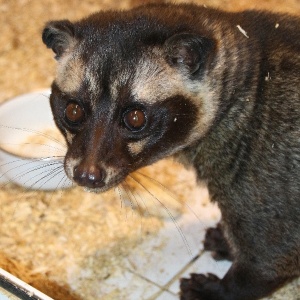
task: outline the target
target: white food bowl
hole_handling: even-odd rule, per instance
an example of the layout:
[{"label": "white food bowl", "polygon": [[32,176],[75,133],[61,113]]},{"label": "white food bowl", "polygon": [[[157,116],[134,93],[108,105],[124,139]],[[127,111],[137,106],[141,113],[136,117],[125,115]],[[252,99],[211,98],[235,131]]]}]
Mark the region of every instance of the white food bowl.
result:
[{"label": "white food bowl", "polygon": [[63,139],[54,122],[49,102],[50,90],[31,93],[19,96],[8,101],[0,105],[0,182],[13,182],[24,187],[31,189],[36,189],[51,190],[70,187],[72,184],[65,174],[63,167],[63,159],[66,152],[66,146]]}]

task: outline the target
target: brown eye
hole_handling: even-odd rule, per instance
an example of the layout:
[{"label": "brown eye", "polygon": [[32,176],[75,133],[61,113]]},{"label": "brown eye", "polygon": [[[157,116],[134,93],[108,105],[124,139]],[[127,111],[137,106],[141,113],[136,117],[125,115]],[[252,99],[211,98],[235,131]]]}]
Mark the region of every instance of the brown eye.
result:
[{"label": "brown eye", "polygon": [[67,106],[65,110],[65,117],[67,120],[68,121],[72,123],[79,123],[83,120],[84,116],[84,111],[83,109],[78,103],[74,102],[70,102]]},{"label": "brown eye", "polygon": [[128,129],[132,130],[133,131],[142,129],[145,126],[146,122],[146,117],[143,111],[141,110],[135,109],[125,113],[124,118],[124,122]]}]

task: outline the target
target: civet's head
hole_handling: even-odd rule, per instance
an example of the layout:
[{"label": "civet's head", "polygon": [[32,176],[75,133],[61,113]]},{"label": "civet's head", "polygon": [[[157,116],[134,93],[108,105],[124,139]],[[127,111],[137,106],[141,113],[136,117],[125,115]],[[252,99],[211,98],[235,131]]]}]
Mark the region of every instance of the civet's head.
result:
[{"label": "civet's head", "polygon": [[43,32],[43,42],[54,51],[58,63],[56,77],[52,86],[51,105],[56,123],[67,140],[68,150],[65,160],[65,168],[68,176],[79,185],[100,191],[106,190],[120,183],[130,172],[184,149],[203,136],[213,121],[216,108],[213,89],[209,84],[209,66],[213,64],[215,44],[211,39],[194,32],[187,26],[172,25],[172,16],[157,17],[142,10],[141,12],[102,12],[75,23],[66,20],[49,22]]}]

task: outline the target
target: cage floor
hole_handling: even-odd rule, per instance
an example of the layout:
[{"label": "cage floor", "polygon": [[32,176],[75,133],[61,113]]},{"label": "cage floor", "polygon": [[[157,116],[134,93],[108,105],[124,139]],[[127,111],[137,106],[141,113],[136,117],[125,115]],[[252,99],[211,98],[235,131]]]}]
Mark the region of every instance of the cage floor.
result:
[{"label": "cage floor", "polygon": [[[159,231],[157,235],[147,239],[139,245],[133,249],[129,256],[123,258],[117,269],[104,281],[94,282],[93,287],[95,295],[108,298],[138,300],[144,299],[151,300],[172,300],[178,299],[179,291],[179,278],[187,276],[191,273],[199,272],[204,273],[210,272],[222,277],[230,267],[231,263],[227,261],[221,261],[217,262],[212,258],[210,253],[203,251],[202,239],[203,240],[206,228],[215,225],[219,219],[220,215],[218,208],[212,204],[208,203],[204,205],[200,202],[206,201],[208,196],[206,189],[198,189],[196,200],[186,204],[186,211],[179,218],[166,220],[164,225]],[[80,280],[80,276],[70,280],[71,285],[76,289],[76,286]],[[90,276],[83,271],[82,276]]]}]

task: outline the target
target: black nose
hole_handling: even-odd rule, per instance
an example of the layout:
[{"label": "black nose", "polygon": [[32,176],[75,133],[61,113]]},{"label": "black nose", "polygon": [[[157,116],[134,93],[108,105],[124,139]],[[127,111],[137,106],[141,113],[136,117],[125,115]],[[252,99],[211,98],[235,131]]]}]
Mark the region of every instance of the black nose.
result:
[{"label": "black nose", "polygon": [[104,181],[105,177],[105,171],[98,166],[91,164],[92,165],[82,162],[78,165],[79,166],[74,167],[74,173],[73,178],[74,180],[78,185],[87,187],[92,188],[99,188],[104,186],[105,185]]}]

